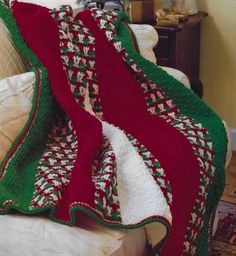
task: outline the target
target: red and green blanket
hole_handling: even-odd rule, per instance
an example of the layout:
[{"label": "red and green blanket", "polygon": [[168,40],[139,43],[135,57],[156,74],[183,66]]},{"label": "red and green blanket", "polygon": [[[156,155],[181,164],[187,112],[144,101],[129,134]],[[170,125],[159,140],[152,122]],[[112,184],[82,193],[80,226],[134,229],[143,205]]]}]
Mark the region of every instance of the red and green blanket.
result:
[{"label": "red and green blanket", "polygon": [[33,4],[19,3],[15,0],[10,10],[0,4],[0,14],[7,24],[17,48],[29,63],[37,78],[35,86],[33,106],[29,120],[6,157],[0,169],[0,212],[5,215],[12,209],[28,214],[46,213],[52,219],[61,223],[77,225],[81,220],[83,214],[87,214],[103,224],[115,228],[135,228],[145,226],[149,241],[155,254],[162,256],[185,255],[209,255],[210,221],[224,187],[224,166],[227,142],[224,127],[219,117],[199,98],[168,74],[142,57],[134,47],[135,41],[130,32],[125,15],[108,10],[88,9],[74,17],[70,5],[51,10]]}]

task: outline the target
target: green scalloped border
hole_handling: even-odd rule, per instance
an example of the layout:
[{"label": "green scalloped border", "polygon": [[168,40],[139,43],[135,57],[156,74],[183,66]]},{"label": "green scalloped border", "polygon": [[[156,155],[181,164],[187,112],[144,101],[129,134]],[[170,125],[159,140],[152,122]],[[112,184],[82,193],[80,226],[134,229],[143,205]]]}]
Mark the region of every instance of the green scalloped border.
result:
[{"label": "green scalloped border", "polygon": [[[23,176],[26,175],[29,180],[29,173],[32,181],[34,180],[37,169],[36,167],[39,159],[38,155],[43,152],[43,145],[39,146],[42,141],[46,141],[53,122],[57,105],[51,91],[48,80],[47,71],[27,46],[24,41],[9,8],[0,3],[0,15],[10,31],[13,41],[20,54],[31,63],[33,67],[28,71],[34,71],[36,79],[32,104],[32,108],[28,119],[23,129],[12,145],[0,167],[0,172],[2,172],[7,162],[6,172],[0,181],[0,194],[8,198],[9,191],[5,191],[9,188],[9,190],[17,189],[18,183],[12,181],[13,176],[20,179],[21,187],[25,186]],[[19,201],[19,197],[23,198],[21,203],[26,207],[29,205],[29,199],[33,192],[34,188],[35,187],[26,185],[27,189],[21,189],[22,194],[17,196]],[[32,164],[28,165],[27,166],[29,159],[33,160]],[[20,172],[24,167],[24,175]],[[11,171],[7,172],[9,168]],[[7,160],[11,159],[11,161]]]}]

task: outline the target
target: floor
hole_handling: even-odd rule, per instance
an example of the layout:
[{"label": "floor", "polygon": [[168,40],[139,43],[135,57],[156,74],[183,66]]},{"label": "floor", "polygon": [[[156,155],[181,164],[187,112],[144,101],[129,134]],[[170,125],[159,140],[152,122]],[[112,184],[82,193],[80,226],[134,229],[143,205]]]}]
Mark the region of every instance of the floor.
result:
[{"label": "floor", "polygon": [[[236,205],[236,151],[233,151],[233,155],[229,165],[226,170],[226,184],[225,188],[224,193],[221,199],[225,201],[235,203]],[[234,194],[233,192],[234,190]]]},{"label": "floor", "polygon": [[[226,170],[226,183],[223,196],[222,196],[221,200],[231,203],[236,204],[236,151],[234,151],[229,165]],[[212,239],[212,250],[211,255],[214,256],[232,256],[236,255],[231,253],[233,249],[234,247],[235,249],[235,244],[228,243],[227,238],[227,236],[219,236],[219,233],[218,236]],[[226,222],[226,232],[228,232],[228,228],[230,227],[230,231],[232,226],[236,225],[234,224],[236,223]],[[224,231],[225,230],[223,229],[221,224],[221,229],[219,229]],[[224,241],[225,238],[227,242]]]}]

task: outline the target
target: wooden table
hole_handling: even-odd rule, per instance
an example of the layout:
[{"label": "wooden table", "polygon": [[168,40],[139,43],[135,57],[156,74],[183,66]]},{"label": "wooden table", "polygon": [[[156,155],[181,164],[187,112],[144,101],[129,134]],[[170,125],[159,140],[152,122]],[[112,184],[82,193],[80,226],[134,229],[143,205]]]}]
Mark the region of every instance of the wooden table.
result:
[{"label": "wooden table", "polygon": [[171,67],[178,69],[185,73],[189,78],[191,83],[191,87],[196,94],[201,98],[203,94],[203,86],[199,78],[199,69],[200,47],[200,36],[201,22],[203,18],[207,16],[207,13],[203,12],[199,12],[198,14],[190,16],[188,18],[186,21],[182,22],[175,26],[170,26],[162,27],[151,24],[157,31],[159,36],[159,41],[156,48],[154,50],[157,60],[157,64],[159,65]]}]

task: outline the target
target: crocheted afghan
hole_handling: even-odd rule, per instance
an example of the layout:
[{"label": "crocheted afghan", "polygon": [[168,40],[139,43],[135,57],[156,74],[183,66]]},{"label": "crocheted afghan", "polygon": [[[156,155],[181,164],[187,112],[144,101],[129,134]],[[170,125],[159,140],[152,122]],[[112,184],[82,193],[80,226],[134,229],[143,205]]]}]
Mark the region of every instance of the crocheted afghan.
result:
[{"label": "crocheted afghan", "polygon": [[84,213],[113,228],[137,228],[144,225],[154,254],[165,256],[192,255],[209,255],[209,240],[211,233],[210,222],[224,186],[224,166],[227,142],[224,127],[219,117],[199,98],[160,68],[141,57],[135,48],[135,41],[127,24],[126,15],[108,10],[91,9],[80,13],[74,17],[70,5],[51,10],[33,4],[19,3],[15,1],[10,11],[1,4],[0,9],[1,16],[7,24],[17,48],[30,64],[36,76],[34,99],[31,115],[24,129],[5,158],[0,170],[0,212],[5,215],[12,209],[28,214],[46,213],[52,219],[65,224],[78,224]]}]

